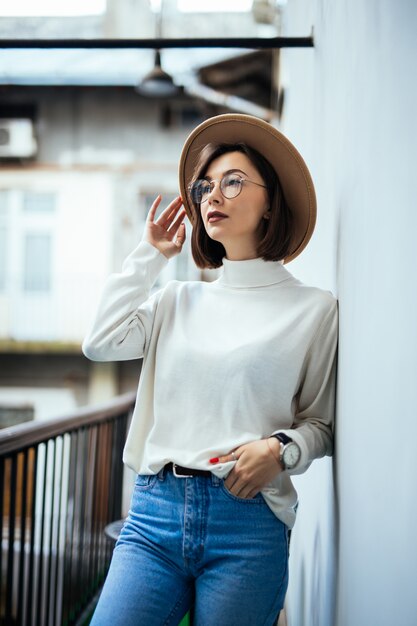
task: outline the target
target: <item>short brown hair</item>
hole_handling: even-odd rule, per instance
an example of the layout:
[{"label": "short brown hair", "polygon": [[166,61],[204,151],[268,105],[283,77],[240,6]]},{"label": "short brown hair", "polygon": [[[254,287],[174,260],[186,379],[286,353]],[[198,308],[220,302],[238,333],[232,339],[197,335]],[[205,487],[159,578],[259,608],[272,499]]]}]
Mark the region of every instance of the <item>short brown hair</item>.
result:
[{"label": "short brown hair", "polygon": [[[262,221],[264,232],[257,248],[257,255],[266,261],[278,261],[283,259],[291,253],[291,244],[293,236],[293,216],[285,200],[280,181],[276,172],[267,159],[256,150],[241,142],[232,144],[228,143],[210,143],[203,148],[198,159],[190,184],[196,180],[204,177],[209,166],[215,159],[227,153],[237,151],[247,156],[260,175],[267,187],[269,202],[270,219]],[[225,248],[221,243],[210,238],[207,233],[201,216],[200,205],[192,202],[195,216],[193,225],[191,242],[192,254],[197,266],[201,268],[216,268],[222,266],[222,261],[226,254]]]}]

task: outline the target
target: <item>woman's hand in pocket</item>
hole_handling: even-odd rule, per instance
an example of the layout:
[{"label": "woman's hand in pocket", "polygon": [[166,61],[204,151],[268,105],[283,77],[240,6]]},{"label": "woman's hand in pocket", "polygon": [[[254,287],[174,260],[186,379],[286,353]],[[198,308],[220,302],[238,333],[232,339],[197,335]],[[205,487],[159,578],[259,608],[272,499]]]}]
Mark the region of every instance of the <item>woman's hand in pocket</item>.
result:
[{"label": "woman's hand in pocket", "polygon": [[224,483],[228,490],[237,497],[244,498],[254,498],[260,490],[273,480],[283,470],[279,460],[279,443],[276,438],[269,439],[269,438],[248,443],[239,447],[230,453],[211,460],[211,462],[225,462],[236,461],[235,465],[227,477]]}]

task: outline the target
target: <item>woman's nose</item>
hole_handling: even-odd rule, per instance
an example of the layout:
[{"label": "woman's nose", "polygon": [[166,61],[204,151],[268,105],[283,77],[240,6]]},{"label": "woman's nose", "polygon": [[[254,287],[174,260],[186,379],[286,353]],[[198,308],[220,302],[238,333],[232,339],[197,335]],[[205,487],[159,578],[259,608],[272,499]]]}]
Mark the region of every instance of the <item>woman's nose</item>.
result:
[{"label": "woman's nose", "polygon": [[218,181],[214,181],[214,179],[211,183],[211,187],[210,192],[208,195],[208,202],[217,202],[222,199],[222,194],[220,188],[220,182]]}]

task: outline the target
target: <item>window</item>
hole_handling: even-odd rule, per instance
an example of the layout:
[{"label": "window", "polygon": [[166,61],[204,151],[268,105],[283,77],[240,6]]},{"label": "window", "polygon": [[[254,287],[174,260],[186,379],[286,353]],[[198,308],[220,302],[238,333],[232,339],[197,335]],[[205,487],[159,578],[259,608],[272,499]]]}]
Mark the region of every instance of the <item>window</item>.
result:
[{"label": "window", "polygon": [[50,291],[51,285],[51,235],[48,233],[35,232],[33,233],[26,233],[24,244],[24,272],[23,287],[25,291],[46,292]]},{"label": "window", "polygon": [[24,212],[31,213],[50,213],[54,212],[55,206],[55,194],[51,193],[29,192],[25,192],[23,198],[23,208]]},{"label": "window", "polygon": [[0,429],[13,426],[20,423],[25,422],[32,421],[34,418],[34,406],[25,404],[22,404],[22,406],[12,406],[0,405]]}]

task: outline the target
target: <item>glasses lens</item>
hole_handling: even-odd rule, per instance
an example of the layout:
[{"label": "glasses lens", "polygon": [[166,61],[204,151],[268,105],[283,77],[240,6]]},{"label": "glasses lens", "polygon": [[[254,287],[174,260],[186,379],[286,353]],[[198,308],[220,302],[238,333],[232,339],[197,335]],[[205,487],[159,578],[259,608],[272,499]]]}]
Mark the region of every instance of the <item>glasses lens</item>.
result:
[{"label": "glasses lens", "polygon": [[242,186],[242,179],[235,174],[229,174],[222,179],[221,184],[221,190],[224,196],[229,199],[236,197],[240,193]]},{"label": "glasses lens", "polygon": [[192,200],[196,204],[200,204],[206,200],[210,192],[210,183],[206,180],[202,179],[200,180],[196,180],[190,187],[190,192]]}]

